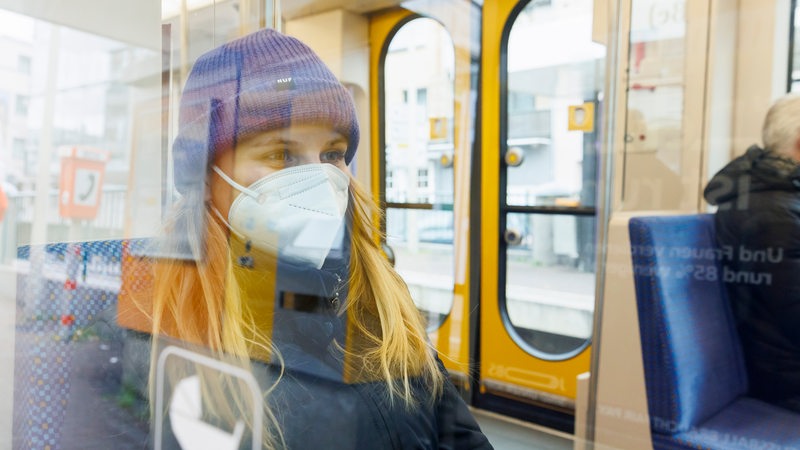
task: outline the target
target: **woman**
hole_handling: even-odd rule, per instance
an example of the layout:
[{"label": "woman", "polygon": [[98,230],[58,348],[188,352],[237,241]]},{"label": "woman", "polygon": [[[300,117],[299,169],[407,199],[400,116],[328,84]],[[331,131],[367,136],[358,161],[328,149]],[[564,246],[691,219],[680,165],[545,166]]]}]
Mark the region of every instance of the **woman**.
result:
[{"label": "woman", "polygon": [[[358,146],[359,131],[351,95],[306,45],[271,30],[263,30],[213,50],[199,58],[188,78],[181,102],[179,133],[173,148],[175,185],[183,197],[168,241],[173,258],[158,263],[153,321],[153,333],[208,348],[220,358],[234,358],[258,377],[264,391],[267,413],[265,447],[299,449],[322,448],[365,449],[492,448],[445,375],[445,370],[428,344],[424,324],[402,279],[392,270],[376,243],[372,204],[346,169]],[[203,378],[207,421],[232,429],[237,416],[248,409],[242,400],[229,398],[234,389],[207,374]]]}]

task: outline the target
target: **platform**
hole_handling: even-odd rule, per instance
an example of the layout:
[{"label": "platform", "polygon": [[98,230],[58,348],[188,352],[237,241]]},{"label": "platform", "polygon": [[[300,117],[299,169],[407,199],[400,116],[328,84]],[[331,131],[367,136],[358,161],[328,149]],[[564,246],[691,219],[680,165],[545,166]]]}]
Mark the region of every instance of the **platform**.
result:
[{"label": "platform", "polygon": [[476,409],[471,410],[478,421],[482,430],[496,450],[573,450],[573,439],[572,435],[490,412]]}]

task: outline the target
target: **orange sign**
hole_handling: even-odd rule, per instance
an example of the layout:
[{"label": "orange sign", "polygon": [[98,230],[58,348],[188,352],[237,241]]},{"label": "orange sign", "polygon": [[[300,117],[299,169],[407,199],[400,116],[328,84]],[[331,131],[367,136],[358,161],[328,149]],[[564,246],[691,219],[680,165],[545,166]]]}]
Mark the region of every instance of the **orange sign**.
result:
[{"label": "orange sign", "polygon": [[90,148],[69,147],[60,149],[61,161],[60,192],[59,199],[59,213],[61,217],[81,219],[95,219],[99,208],[105,167],[108,156],[108,151]]}]

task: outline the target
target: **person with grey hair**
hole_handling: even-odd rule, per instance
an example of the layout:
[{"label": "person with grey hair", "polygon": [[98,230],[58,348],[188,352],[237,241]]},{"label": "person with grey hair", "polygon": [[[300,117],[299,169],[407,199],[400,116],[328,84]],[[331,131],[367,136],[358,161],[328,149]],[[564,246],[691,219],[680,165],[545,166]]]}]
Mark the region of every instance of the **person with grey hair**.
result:
[{"label": "person with grey hair", "polygon": [[721,169],[709,182],[704,192],[705,200],[718,207],[715,218],[717,244],[733,256],[721,259],[722,272],[718,275],[725,283],[740,334],[748,373],[751,395],[773,404],[800,412],[800,95],[789,94],[777,100],[767,113],[762,131],[763,147],[755,145]]}]

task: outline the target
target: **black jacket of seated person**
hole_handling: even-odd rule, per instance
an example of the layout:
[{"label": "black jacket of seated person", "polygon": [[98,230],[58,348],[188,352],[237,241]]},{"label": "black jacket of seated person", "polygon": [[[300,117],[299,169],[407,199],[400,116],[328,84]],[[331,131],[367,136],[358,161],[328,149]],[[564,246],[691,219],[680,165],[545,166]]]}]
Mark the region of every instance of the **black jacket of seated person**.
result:
[{"label": "black jacket of seated person", "polygon": [[715,217],[717,243],[723,251],[721,277],[725,283],[737,322],[748,371],[750,394],[765,401],[800,412],[800,164],[753,145],[745,154],[733,160],[715,175],[705,189],[704,196],[708,202],[719,207]]}]

